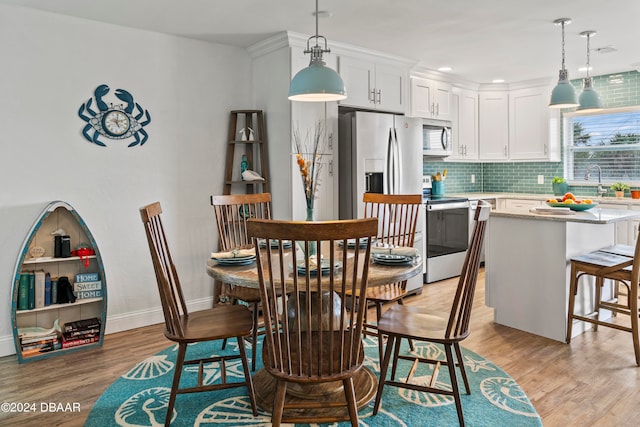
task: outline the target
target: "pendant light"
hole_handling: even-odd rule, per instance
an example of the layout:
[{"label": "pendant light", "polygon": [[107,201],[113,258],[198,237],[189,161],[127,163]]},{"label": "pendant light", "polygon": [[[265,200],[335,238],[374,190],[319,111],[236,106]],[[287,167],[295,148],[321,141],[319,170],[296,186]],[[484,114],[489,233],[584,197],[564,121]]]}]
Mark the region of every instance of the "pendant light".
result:
[{"label": "pendant light", "polygon": [[579,105],[576,94],[575,89],[568,79],[568,72],[565,67],[565,32],[564,30],[565,24],[571,24],[571,18],[559,18],[554,21],[554,24],[562,26],[562,68],[559,73],[559,79],[558,83],[552,92],[549,107],[554,108],[569,108],[576,107]]},{"label": "pendant light", "polygon": [[[336,71],[326,66],[322,57],[323,53],[329,53],[330,51],[327,46],[327,41],[325,37],[318,34],[318,0],[316,0],[316,10],[315,14],[316,24],[316,34],[307,40],[307,47],[304,53],[311,54],[310,65],[297,73],[292,80],[290,84],[288,99],[294,101],[315,102],[336,101],[346,99],[346,92],[343,80]],[[319,39],[324,39],[324,48],[319,45]],[[315,45],[310,48],[310,41],[315,38]]]},{"label": "pendant light", "polygon": [[579,102],[580,106],[576,109],[581,111],[590,110],[598,110],[603,108],[603,104],[599,95],[593,87],[593,83],[592,79],[589,75],[590,65],[590,38],[596,34],[596,31],[589,30],[581,32],[580,35],[587,38],[587,49],[586,78],[583,79],[583,90],[579,97]]}]

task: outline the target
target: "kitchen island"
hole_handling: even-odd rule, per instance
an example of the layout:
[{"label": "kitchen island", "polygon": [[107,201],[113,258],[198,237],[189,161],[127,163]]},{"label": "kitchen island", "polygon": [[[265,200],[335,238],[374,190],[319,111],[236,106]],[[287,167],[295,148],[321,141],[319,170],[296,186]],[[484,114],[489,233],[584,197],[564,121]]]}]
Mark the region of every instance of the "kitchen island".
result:
[{"label": "kitchen island", "polygon": [[[615,223],[640,216],[640,211],[594,208],[586,211],[567,214],[549,214],[543,211],[507,210],[492,210],[487,229],[485,269],[486,273],[486,305],[494,308],[494,322],[559,341],[565,342],[571,257],[615,244]],[[593,289],[581,285],[576,301],[576,314],[590,312],[593,305]],[[583,321],[573,325],[573,336],[580,334],[587,328]],[[604,288],[603,296],[607,295]]]}]

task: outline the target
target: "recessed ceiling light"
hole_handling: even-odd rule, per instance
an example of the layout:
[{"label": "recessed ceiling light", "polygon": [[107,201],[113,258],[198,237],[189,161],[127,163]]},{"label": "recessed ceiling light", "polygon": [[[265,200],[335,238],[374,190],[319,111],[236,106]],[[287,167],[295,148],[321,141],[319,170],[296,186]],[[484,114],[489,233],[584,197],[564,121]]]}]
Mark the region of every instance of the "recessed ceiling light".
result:
[{"label": "recessed ceiling light", "polygon": [[448,66],[441,66],[443,67],[439,67],[438,70],[439,71],[443,72],[447,72],[452,71],[452,67]]},{"label": "recessed ceiling light", "polygon": [[492,83],[503,83],[506,81],[503,79],[496,79],[492,80]]}]

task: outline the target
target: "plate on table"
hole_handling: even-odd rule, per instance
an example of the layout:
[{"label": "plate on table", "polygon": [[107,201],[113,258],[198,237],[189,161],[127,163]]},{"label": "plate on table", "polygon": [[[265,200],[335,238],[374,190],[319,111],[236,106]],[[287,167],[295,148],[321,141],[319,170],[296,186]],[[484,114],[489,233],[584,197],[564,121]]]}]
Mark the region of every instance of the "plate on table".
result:
[{"label": "plate on table", "polygon": [[584,211],[592,208],[598,205],[596,204],[598,203],[593,203],[589,204],[585,203],[578,203],[580,204],[574,203],[570,204],[562,203],[557,203],[547,202],[547,205],[556,208],[568,208],[573,211]]},{"label": "plate on table", "polygon": [[[278,248],[279,246],[279,240],[275,239],[270,240],[270,245],[272,249],[274,248]],[[283,248],[286,249],[291,248],[292,244],[293,243],[289,240],[283,240],[282,245],[283,243]],[[266,246],[266,240],[262,239],[261,239],[259,243],[259,247],[261,248],[265,248]]]},{"label": "plate on table", "polygon": [[251,256],[246,256],[230,258],[213,258],[219,265],[226,266],[233,266],[248,265],[256,261],[256,255],[249,255]]},{"label": "plate on table", "polygon": [[[326,275],[330,273],[330,269],[331,265],[328,260],[322,260],[321,263],[320,270],[322,275]],[[305,260],[301,260],[297,262],[297,275],[305,275],[306,271]],[[318,270],[317,266],[313,266],[309,272],[309,274],[313,276],[317,275]],[[341,268],[342,264],[339,260],[334,263],[334,269],[337,270]]]},{"label": "plate on table", "polygon": [[[347,248],[350,249],[355,249],[357,243],[357,239],[348,239],[347,242]],[[362,249],[362,248],[366,248],[368,242],[368,238],[364,238],[360,239],[359,247]],[[338,241],[338,245],[342,247],[343,245],[343,241]]]},{"label": "plate on table", "polygon": [[383,265],[404,265],[412,262],[414,258],[407,256],[402,255],[386,254],[372,254],[371,257],[374,263],[377,263]]}]

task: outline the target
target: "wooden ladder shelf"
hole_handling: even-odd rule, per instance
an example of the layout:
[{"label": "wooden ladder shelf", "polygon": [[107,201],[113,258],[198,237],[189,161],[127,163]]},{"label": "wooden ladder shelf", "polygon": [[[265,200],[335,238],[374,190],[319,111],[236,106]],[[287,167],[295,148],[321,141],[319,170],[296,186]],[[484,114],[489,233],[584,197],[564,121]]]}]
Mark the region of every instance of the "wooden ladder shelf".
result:
[{"label": "wooden ladder shelf", "polygon": [[[228,140],[225,167],[224,187],[223,194],[232,194],[233,189],[237,193],[253,193],[270,191],[266,145],[266,134],[263,110],[235,110],[230,113]],[[242,179],[241,170],[242,155],[245,155],[248,162],[248,169],[258,173],[264,180],[247,181]]]}]

